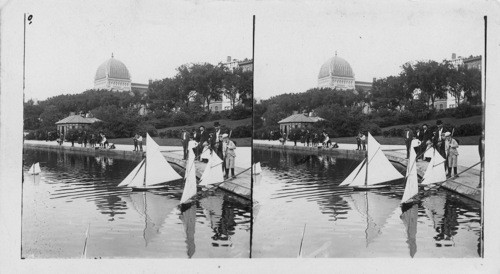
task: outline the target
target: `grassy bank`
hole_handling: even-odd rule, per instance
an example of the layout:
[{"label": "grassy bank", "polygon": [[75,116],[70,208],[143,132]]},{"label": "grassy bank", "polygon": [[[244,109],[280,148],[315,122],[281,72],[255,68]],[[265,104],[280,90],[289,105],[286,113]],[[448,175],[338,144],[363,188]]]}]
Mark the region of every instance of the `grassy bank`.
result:
[{"label": "grassy bank", "polygon": [[[174,138],[164,138],[154,137],[153,139],[161,146],[181,146],[181,142],[180,139]],[[248,138],[238,138],[230,139],[234,141],[235,141],[237,146],[242,147],[247,147],[251,146],[251,139],[250,137]],[[116,139],[109,139],[109,142],[117,144],[126,145],[133,145],[133,139],[131,138],[120,138]]]},{"label": "grassy bank", "polygon": [[163,131],[180,129],[185,128],[189,128],[193,127],[197,128],[202,125],[206,127],[213,127],[214,122],[217,121],[222,125],[233,129],[239,126],[252,125],[252,118],[250,117],[245,119],[237,120],[224,119],[211,121],[195,123],[191,125],[181,126],[171,127],[159,129],[158,128],[158,132],[163,132]]},{"label": "grassy bank", "polygon": [[[482,123],[482,115],[476,115],[478,116],[474,116],[463,118],[458,119],[456,118],[442,118],[438,120],[440,120],[445,124],[451,124],[449,125],[459,126],[465,124]],[[427,120],[412,124],[404,124],[398,125],[382,128],[381,127],[382,131],[388,130],[394,128],[398,128],[407,126],[420,125],[426,124],[433,127],[438,119],[434,119],[432,120]]]}]

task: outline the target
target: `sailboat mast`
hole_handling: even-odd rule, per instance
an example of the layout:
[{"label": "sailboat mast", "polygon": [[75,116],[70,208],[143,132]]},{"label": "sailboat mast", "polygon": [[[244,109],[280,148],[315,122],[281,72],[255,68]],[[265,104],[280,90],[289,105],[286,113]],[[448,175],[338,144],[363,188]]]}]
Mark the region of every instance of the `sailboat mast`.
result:
[{"label": "sailboat mast", "polygon": [[144,164],[144,175],[143,182],[143,186],[146,186],[146,180],[147,164],[147,150],[146,153]]},{"label": "sailboat mast", "polygon": [[368,166],[369,162],[368,155],[368,149],[369,149],[368,145],[369,131],[366,138],[366,164],[365,181],[365,186],[367,186],[368,174]]}]

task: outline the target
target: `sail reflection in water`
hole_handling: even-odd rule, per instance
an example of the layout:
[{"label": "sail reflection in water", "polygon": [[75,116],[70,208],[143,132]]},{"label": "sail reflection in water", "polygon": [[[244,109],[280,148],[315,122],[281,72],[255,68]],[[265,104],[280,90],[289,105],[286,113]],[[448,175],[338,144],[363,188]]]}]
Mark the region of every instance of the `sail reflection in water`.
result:
[{"label": "sail reflection in water", "polygon": [[[90,224],[89,239],[87,243],[87,258],[208,258],[212,257],[231,258],[248,258],[250,244],[250,206],[249,202],[220,190],[207,194],[199,200],[182,207],[178,207],[183,189],[183,181],[174,182],[166,189],[143,192],[135,192],[117,186],[137,165],[140,160],[132,161],[101,156],[81,155],[60,151],[56,152],[25,149],[24,164],[22,235],[22,258],[80,258],[85,243],[86,231]],[[27,174],[32,162],[40,162],[42,170],[37,179]],[[217,204],[220,206],[207,205],[204,200],[213,200],[210,204]],[[217,236],[218,240],[214,240],[214,228],[221,236]],[[207,219],[212,219],[214,224],[208,224]],[[183,175],[183,170],[178,168],[177,172]]]},{"label": "sail reflection in water", "polygon": [[410,255],[413,258],[417,250],[416,238],[417,230],[418,208],[418,204],[414,204],[411,206],[402,206],[402,211],[401,220],[403,220],[406,229],[407,237],[407,241],[409,249]]},{"label": "sail reflection in water", "polygon": [[[306,224],[302,249],[303,257],[446,257],[479,257],[481,241],[481,218],[480,205],[445,190],[440,190],[430,193],[420,202],[404,210],[400,204],[404,190],[404,180],[396,181],[396,185],[389,188],[366,191],[354,191],[350,188],[338,186],[361,162],[327,155],[317,156],[299,152],[291,153],[284,150],[265,150],[253,149],[254,162],[261,162],[262,171],[260,175],[254,177],[254,190],[252,256],[257,258],[262,257],[297,257],[301,244],[303,229]],[[396,167],[404,175],[405,167]]]},{"label": "sail reflection in water", "polygon": [[355,209],[366,219],[366,227],[365,231],[366,237],[366,246],[373,242],[375,238],[381,234],[384,227],[387,223],[387,219],[392,215],[395,210],[399,205],[399,200],[385,196],[379,193],[371,191],[361,191],[359,192],[354,192],[345,198],[348,202],[351,209]]}]

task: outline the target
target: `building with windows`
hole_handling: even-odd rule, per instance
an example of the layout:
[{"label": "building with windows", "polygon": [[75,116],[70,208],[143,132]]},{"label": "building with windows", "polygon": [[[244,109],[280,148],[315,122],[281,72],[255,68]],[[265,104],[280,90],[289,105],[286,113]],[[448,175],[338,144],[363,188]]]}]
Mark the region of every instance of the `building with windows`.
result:
[{"label": "building with windows", "polygon": [[344,90],[362,90],[366,92],[370,92],[372,88],[373,82],[359,81],[355,81],[355,75],[351,66],[346,60],[340,57],[335,52],[335,56],[329,59],[321,66],[320,71],[318,75],[318,88],[328,88]]},{"label": "building with windows", "polygon": [[131,80],[131,75],[128,69],[124,63],[114,57],[113,53],[110,59],[107,60],[100,65],[97,70],[94,79],[94,89],[104,89],[114,91],[123,91],[130,92],[136,91],[140,94],[144,94],[147,92],[149,85],[140,83],[133,83]]},{"label": "building with windows", "polygon": [[[230,70],[233,71],[236,69],[240,68],[244,71],[253,71],[253,60],[245,58],[244,60],[232,59],[231,60],[231,56],[227,56],[226,62],[222,63],[225,66]],[[225,110],[231,110],[233,107],[231,101],[228,97],[223,94],[221,100],[214,100],[210,101],[209,109],[213,112],[217,112]],[[241,104],[241,100],[237,95],[235,106]],[[204,107],[207,108],[206,103],[204,103]]]},{"label": "building with windows", "polygon": [[294,129],[295,128],[307,128],[313,124],[319,121],[324,120],[323,118],[315,116],[312,112],[310,113],[304,112],[300,114],[296,112],[293,114],[284,119],[279,121],[278,123],[280,127],[280,131],[285,132],[283,133],[289,134],[290,130]]},{"label": "building with windows", "polygon": [[93,116],[90,112],[86,114],[82,112],[79,113],[81,114],[76,114],[72,111],[69,116],[57,122],[56,121],[57,131],[60,135],[64,135],[71,129],[80,129],[84,130],[86,129],[92,124],[96,122],[101,121]]}]

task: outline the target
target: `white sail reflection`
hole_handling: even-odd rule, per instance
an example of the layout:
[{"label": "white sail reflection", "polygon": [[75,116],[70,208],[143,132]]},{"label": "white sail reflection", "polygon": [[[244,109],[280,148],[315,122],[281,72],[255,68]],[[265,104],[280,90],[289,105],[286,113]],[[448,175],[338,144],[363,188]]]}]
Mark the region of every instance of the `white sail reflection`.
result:
[{"label": "white sail reflection", "polygon": [[196,219],[196,209],[197,207],[195,202],[190,204],[185,204],[181,205],[181,214],[179,218],[181,219],[186,233],[187,254],[188,258],[192,258],[195,252],[196,247],[194,237],[195,233]]},{"label": "white sail reflection", "polygon": [[178,200],[172,199],[168,197],[150,192],[131,192],[129,196],[124,196],[123,199],[141,215],[144,221],[143,237],[145,242],[146,247],[157,235],[161,233],[160,230],[168,216],[178,204]]},{"label": "white sail reflection", "polygon": [[417,231],[418,209],[418,204],[414,204],[410,207],[402,206],[402,213],[400,217],[404,224],[407,235],[407,242],[409,249],[411,258],[413,258],[417,251],[416,236]]},{"label": "white sail reflection", "polygon": [[387,223],[388,218],[392,215],[394,211],[399,205],[399,201],[396,199],[382,195],[372,191],[361,191],[357,192],[354,192],[347,196],[345,198],[351,208],[357,210],[365,220],[366,224],[365,234],[366,246],[373,242],[382,232],[382,230]]}]

